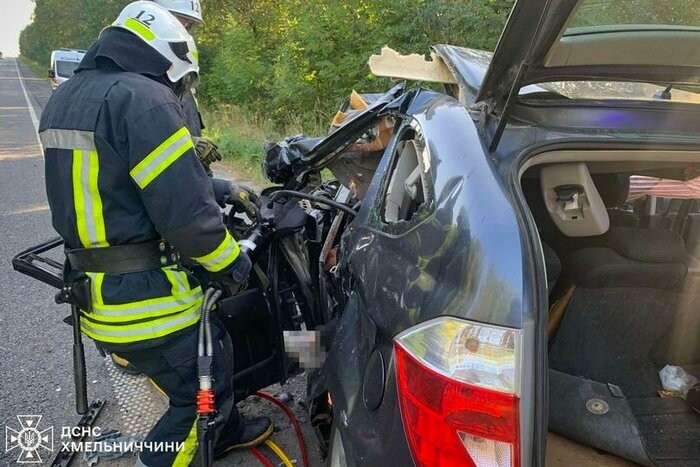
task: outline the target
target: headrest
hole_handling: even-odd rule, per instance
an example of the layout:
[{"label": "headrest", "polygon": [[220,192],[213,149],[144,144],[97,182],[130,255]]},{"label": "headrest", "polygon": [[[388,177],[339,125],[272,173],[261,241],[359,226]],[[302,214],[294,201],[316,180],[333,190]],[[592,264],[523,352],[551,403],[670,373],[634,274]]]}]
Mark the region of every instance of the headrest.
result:
[{"label": "headrest", "polygon": [[542,195],[541,184],[539,178],[524,178],[520,180],[523,193],[529,208],[539,228],[543,224],[552,222],[548,213]]},{"label": "headrest", "polygon": [[610,247],[626,258],[637,261],[656,263],[685,263],[686,249],[683,239],[677,233],[670,230],[664,230],[622,227],[611,227],[607,237]]},{"label": "headrest", "polygon": [[592,179],[586,163],[574,163],[556,164],[543,167],[540,172],[542,193],[547,210],[550,216],[560,231],[568,237],[584,237],[601,235],[607,232],[609,227],[609,217],[605,206]]},{"label": "headrest", "polygon": [[606,207],[622,207],[628,198],[630,187],[630,179],[629,175],[611,174],[597,174],[592,176],[595,185]]}]

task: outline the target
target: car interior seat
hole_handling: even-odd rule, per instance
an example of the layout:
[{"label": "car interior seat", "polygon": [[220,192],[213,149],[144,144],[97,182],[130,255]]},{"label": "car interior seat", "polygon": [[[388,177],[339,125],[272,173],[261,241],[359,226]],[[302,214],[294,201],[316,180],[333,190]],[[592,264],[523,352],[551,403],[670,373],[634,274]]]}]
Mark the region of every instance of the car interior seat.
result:
[{"label": "car interior seat", "polygon": [[[598,246],[605,246],[607,242],[606,233],[585,237],[572,237],[564,235],[554,222],[546,205],[543,196],[540,178],[529,177],[521,180],[522,189],[529,208],[534,218],[542,241],[552,247],[560,258],[565,258],[572,251],[584,248]],[[639,226],[639,218],[631,211],[623,209],[630,190],[630,177],[626,175],[610,174],[590,174],[593,182],[607,211],[610,226],[635,227]]]},{"label": "car interior seat", "polygon": [[564,251],[564,274],[569,282],[579,286],[592,288],[611,287],[643,287],[673,289],[682,285],[687,273],[685,246],[681,237],[673,231],[639,228],[636,216],[619,208],[626,200],[629,189],[629,177],[615,174],[607,174],[591,176],[585,163],[547,165],[540,172],[540,180],[543,198],[552,221],[567,238],[559,242],[559,252]]},{"label": "car interior seat", "polygon": [[580,162],[549,165],[544,167],[540,170],[540,184],[545,205],[553,222],[562,233],[568,237],[592,237],[604,234],[609,230],[610,221],[605,205],[585,163]]},{"label": "car interior seat", "polygon": [[573,251],[567,258],[565,270],[568,278],[576,285],[593,288],[608,287],[642,287],[666,289],[675,289],[682,285],[687,273],[685,246],[681,237],[674,231],[615,226],[611,228],[606,237],[606,245],[584,248]]},{"label": "car interior seat", "polygon": [[552,292],[561,274],[562,266],[560,259],[554,250],[547,243],[542,243],[545,267],[547,278],[548,292]]},{"label": "car interior seat", "polygon": [[628,197],[630,189],[630,176],[623,174],[593,174],[592,178],[595,185],[607,210],[611,226],[635,227],[639,227],[639,218],[632,212],[623,209]]}]

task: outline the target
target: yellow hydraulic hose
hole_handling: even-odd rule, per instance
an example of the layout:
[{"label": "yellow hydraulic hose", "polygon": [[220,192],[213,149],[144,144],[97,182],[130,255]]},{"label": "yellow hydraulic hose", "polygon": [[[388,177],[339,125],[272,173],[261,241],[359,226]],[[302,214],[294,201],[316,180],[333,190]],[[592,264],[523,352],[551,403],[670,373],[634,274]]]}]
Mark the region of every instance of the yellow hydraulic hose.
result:
[{"label": "yellow hydraulic hose", "polygon": [[295,467],[291,461],[284,452],[279,446],[269,439],[264,442],[282,461],[286,467]]}]

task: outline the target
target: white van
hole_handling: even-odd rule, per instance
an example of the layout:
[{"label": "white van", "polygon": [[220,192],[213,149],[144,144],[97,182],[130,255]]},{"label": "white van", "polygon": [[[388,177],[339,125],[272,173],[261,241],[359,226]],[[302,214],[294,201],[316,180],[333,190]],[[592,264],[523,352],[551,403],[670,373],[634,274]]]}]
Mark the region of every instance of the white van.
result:
[{"label": "white van", "polygon": [[80,63],[86,52],[85,50],[73,49],[61,49],[52,51],[51,56],[51,63],[48,75],[51,80],[53,91],[61,84],[73,76],[75,70]]}]

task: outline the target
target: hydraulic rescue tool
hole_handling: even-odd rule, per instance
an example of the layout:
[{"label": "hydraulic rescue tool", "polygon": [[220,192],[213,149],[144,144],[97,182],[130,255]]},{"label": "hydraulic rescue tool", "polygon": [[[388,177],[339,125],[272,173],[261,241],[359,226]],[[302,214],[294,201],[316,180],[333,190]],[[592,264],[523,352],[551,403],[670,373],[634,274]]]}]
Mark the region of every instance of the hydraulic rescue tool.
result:
[{"label": "hydraulic rescue tool", "polygon": [[[86,412],[75,426],[80,429],[81,435],[78,437],[71,437],[71,444],[79,444],[83,442],[87,436],[86,428],[92,428],[99,414],[106,403],[104,400],[97,400],[90,404]],[[68,467],[74,459],[77,452],[69,449],[64,445],[52,462],[51,467]]]},{"label": "hydraulic rescue tool", "polygon": [[56,303],[67,303],[71,305],[71,316],[65,320],[73,326],[73,366],[76,408],[77,413],[82,415],[88,412],[88,401],[84,349],[80,327],[80,313],[78,303],[82,302],[89,303],[90,279],[86,277],[78,281],[67,283],[64,278],[65,269],[64,265],[51,259],[40,255],[63,245],[63,240],[58,237],[19,253],[13,260],[13,267],[17,271],[59,289],[55,296]]},{"label": "hydraulic rescue tool", "polygon": [[[198,345],[198,358],[197,362],[199,386],[196,397],[197,427],[197,435],[201,464],[204,467],[212,466],[214,459],[214,449],[216,428],[226,420],[216,411],[213,375],[212,369],[214,346],[211,327],[211,313],[224,293],[216,287],[210,287],[205,291],[201,308]],[[262,225],[258,225],[247,238],[239,241],[241,254],[252,255],[258,247],[258,243],[263,242]],[[235,294],[241,290],[229,291]],[[244,289],[245,285],[241,285],[240,290]]]},{"label": "hydraulic rescue tool", "polygon": [[213,376],[212,367],[214,343],[213,344],[210,320],[210,313],[222,293],[219,289],[209,288],[205,292],[201,310],[201,316],[199,330],[198,353],[198,372],[199,388],[196,396],[197,428],[197,436],[202,465],[206,467],[212,465],[214,457],[214,444],[216,428],[224,422],[224,418],[215,409],[215,395],[213,385]]}]

